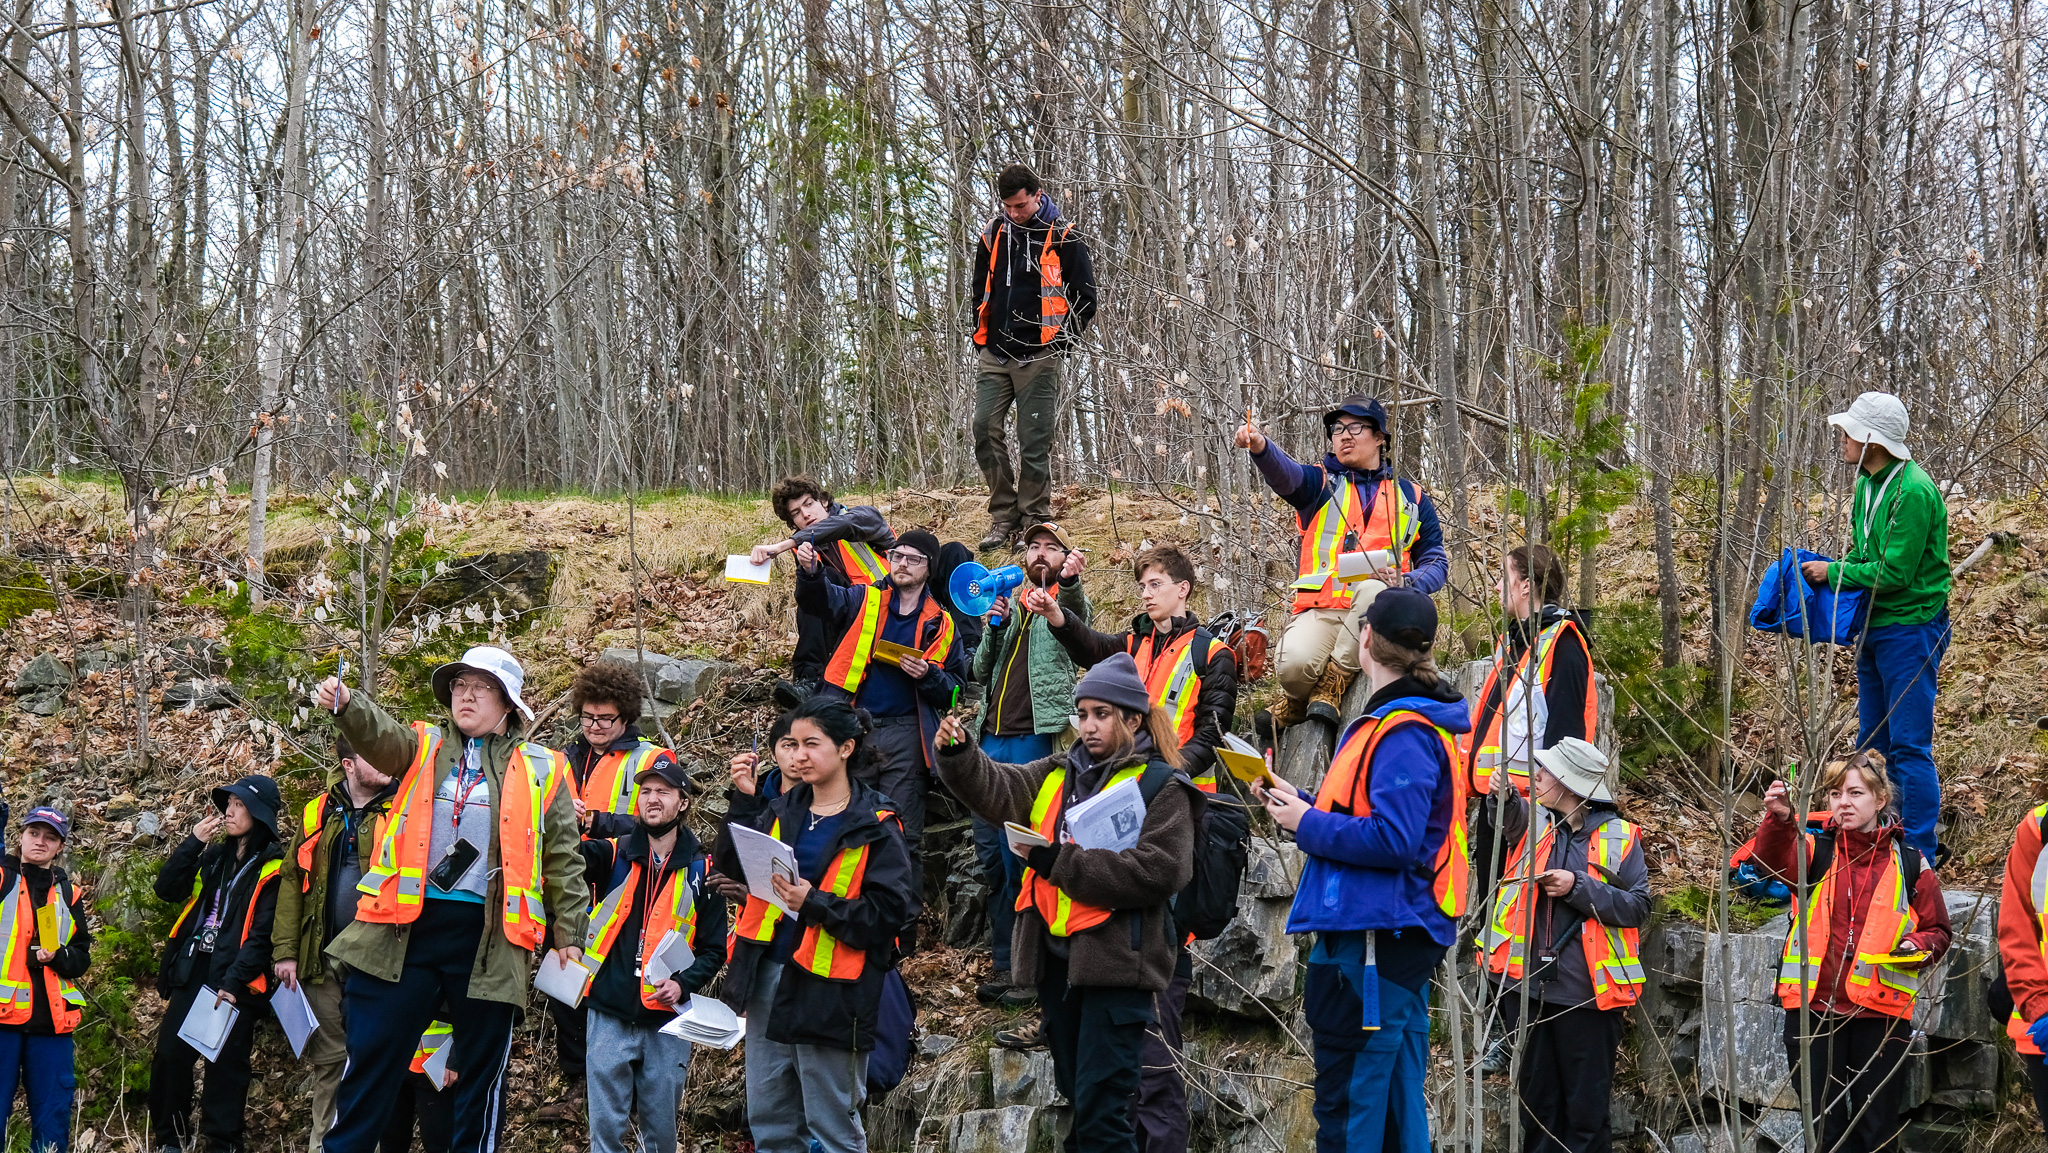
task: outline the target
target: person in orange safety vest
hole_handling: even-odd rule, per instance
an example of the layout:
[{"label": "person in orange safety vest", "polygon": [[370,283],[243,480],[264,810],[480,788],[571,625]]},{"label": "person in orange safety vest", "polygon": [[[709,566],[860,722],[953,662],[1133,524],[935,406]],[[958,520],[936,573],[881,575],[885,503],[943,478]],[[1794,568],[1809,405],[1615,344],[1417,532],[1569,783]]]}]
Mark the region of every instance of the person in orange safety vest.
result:
[{"label": "person in orange safety vest", "polygon": [[2043,1126],[2048,1128],[2048,1059],[2042,1055],[2048,1046],[2048,853],[2043,852],[2044,824],[2048,824],[2048,802],[2032,808],[2019,822],[2007,859],[1999,907],[1998,934],[2006,1005],[2006,1031],[2016,1045]]},{"label": "person in orange safety vest", "polygon": [[[81,1020],[84,995],[74,984],[89,968],[91,940],[83,901],[64,869],[55,863],[69,836],[69,818],[54,808],[40,806],[24,818],[17,853],[0,859],[0,993],[0,1130],[4,1133],[19,1084],[27,1093],[30,1150],[67,1150],[76,1076],[72,1034]],[[0,802],[0,826],[5,824],[7,807]]]},{"label": "person in orange safety vest", "polygon": [[[784,537],[753,546],[749,558],[754,565],[768,565],[774,558],[809,543],[816,551],[831,581],[844,586],[868,586],[885,580],[889,571],[885,556],[894,545],[897,536],[880,511],[871,505],[843,505],[812,476],[801,474],[782,477],[770,492],[770,507],[789,530]],[[797,638],[787,679],[778,679],[773,691],[776,702],[784,708],[793,708],[818,690],[829,655],[832,636],[829,618],[798,608],[796,620]]]},{"label": "person in orange safety vest", "polygon": [[[1609,1144],[1612,1081],[1627,1008],[1640,998],[1646,979],[1638,942],[1651,902],[1640,828],[1619,815],[1608,782],[1608,761],[1596,747],[1575,737],[1536,753],[1537,765],[1525,800],[1504,773],[1495,775],[1485,810],[1499,809],[1507,861],[1492,900],[1489,921],[1479,940],[1480,957],[1496,987],[1504,1021],[1528,1023],[1511,1034],[1521,1045],[1516,1085],[1526,1150],[1605,1150]],[[1525,998],[1531,1017],[1521,1016]]]},{"label": "person in orange safety vest", "polygon": [[1816,784],[1830,814],[1820,834],[1808,834],[1794,816],[1792,787],[1780,780],[1769,786],[1752,859],[1760,870],[1793,888],[1792,922],[1781,955],[1776,992],[1786,1011],[1784,1042],[1795,1086],[1819,1119],[1820,1148],[1848,1153],[1873,1153],[1894,1148],[1904,1124],[1900,1104],[1921,974],[1946,951],[1952,939],[1948,911],[1934,867],[1906,842],[1894,810],[1892,786],[1880,755],[1867,751],[1828,765]]},{"label": "person in orange safety vest", "polygon": [[767,880],[781,907],[751,893],[742,860],[720,861],[711,882],[727,899],[745,902],[731,934],[721,999],[746,1018],[745,1072],[749,1125],[757,1149],[856,1153],[867,1148],[859,1110],[864,1101],[869,1052],[875,1047],[885,977],[899,961],[898,941],[914,914],[909,853],[890,800],[849,772],[871,734],[864,716],[849,703],[820,695],[793,710],[776,756],[783,775],[781,792],[765,797],[753,754],[741,754],[732,762],[733,803],[727,819],[736,837],[747,828],[788,845],[795,875],[777,868]]}]

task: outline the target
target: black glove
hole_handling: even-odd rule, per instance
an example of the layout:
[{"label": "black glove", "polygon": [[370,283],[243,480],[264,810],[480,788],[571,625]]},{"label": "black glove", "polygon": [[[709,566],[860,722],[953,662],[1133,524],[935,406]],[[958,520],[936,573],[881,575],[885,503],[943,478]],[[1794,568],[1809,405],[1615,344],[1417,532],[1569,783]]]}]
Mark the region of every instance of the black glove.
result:
[{"label": "black glove", "polygon": [[1063,845],[1034,846],[1025,856],[1026,863],[1039,876],[1049,879],[1061,852]]}]

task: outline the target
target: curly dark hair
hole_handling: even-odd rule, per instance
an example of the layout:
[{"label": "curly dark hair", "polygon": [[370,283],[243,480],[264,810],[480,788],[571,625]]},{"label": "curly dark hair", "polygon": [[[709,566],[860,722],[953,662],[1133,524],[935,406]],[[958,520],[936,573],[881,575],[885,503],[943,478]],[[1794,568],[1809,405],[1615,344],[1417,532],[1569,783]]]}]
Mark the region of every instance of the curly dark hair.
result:
[{"label": "curly dark hair", "polygon": [[777,517],[790,527],[795,528],[791,506],[806,496],[816,499],[820,505],[829,508],[834,500],[833,494],[826,490],[818,481],[805,473],[785,477],[778,481],[771,491],[771,505]]},{"label": "curly dark hair", "polygon": [[579,670],[572,683],[569,702],[572,712],[580,712],[586,704],[594,702],[613,704],[626,724],[633,724],[640,718],[643,701],[643,686],[639,671],[635,666],[616,660],[599,660]]}]

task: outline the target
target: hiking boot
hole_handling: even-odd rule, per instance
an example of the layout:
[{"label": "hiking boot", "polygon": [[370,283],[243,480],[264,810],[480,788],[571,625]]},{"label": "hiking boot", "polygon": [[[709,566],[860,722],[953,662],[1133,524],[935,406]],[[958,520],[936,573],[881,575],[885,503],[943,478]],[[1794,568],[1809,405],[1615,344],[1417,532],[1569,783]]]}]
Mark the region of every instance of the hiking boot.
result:
[{"label": "hiking boot", "polygon": [[1002,1008],[1017,1009],[1029,1007],[1037,1004],[1038,998],[1036,990],[1025,986],[1014,986],[1000,996],[998,1003]]},{"label": "hiking boot", "polygon": [[998,1031],[993,1038],[998,1046],[1008,1049],[1024,1051],[1048,1048],[1041,1021],[1035,1017],[1012,1028]]},{"label": "hiking boot", "polygon": [[538,1120],[546,1122],[566,1122],[580,1120],[583,1114],[586,1087],[584,1081],[577,1080],[572,1082],[562,1096],[542,1106],[535,1115]]},{"label": "hiking boot", "polygon": [[1340,726],[1342,721],[1342,706],[1343,698],[1355,674],[1349,673],[1340,668],[1333,661],[1326,665],[1307,706],[1307,716],[1325,721],[1333,726]]},{"label": "hiking boot", "polygon": [[814,679],[782,679],[778,678],[773,690],[773,698],[777,704],[787,709],[796,708],[820,690],[820,682]]},{"label": "hiking boot", "polygon": [[993,522],[987,532],[978,545],[978,551],[989,551],[1002,548],[1009,543],[1015,531],[1014,527],[1004,522]]},{"label": "hiking boot", "polygon": [[1504,1074],[1510,1070],[1512,1058],[1511,1036],[1503,1035],[1494,1040],[1485,1053],[1479,1065],[1480,1072],[1485,1075]]},{"label": "hiking boot", "polygon": [[1285,729],[1301,722],[1306,716],[1305,702],[1287,695],[1283,692],[1274,702],[1268,711],[1276,742],[1280,732]]},{"label": "hiking boot", "polygon": [[977,986],[975,994],[978,1002],[985,1005],[994,1004],[1011,991],[1013,987],[1011,969],[998,969],[993,973],[990,981]]}]

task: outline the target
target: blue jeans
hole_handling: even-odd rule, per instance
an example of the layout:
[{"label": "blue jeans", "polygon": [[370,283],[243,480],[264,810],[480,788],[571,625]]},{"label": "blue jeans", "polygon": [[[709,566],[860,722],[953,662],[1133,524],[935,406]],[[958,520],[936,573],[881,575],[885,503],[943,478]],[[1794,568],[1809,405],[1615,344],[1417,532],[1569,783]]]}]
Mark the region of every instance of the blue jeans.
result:
[{"label": "blue jeans", "polygon": [[1934,704],[1939,666],[1951,636],[1948,612],[1945,608],[1935,618],[1920,624],[1899,624],[1868,628],[1863,632],[1857,666],[1858,682],[1859,747],[1874,750],[1885,757],[1888,775],[1896,791],[1906,841],[1933,863],[1936,851],[1940,788],[1932,753]]},{"label": "blue jeans", "polygon": [[[1010,851],[1001,822],[989,822],[977,815],[973,819],[973,838],[984,881],[992,894],[989,915],[994,968],[999,971],[1010,970],[1015,908],[1025,867],[1023,860]],[[980,747],[996,763],[1023,764],[1053,755],[1055,734],[1034,734],[1003,736],[983,734]]]},{"label": "blue jeans", "polygon": [[1424,1093],[1429,1041],[1428,987],[1419,993],[1379,977],[1380,1028],[1369,1033],[1357,1030],[1362,1001],[1336,966],[1312,963],[1307,966],[1305,1001],[1314,1042],[1316,1153],[1428,1153],[1431,1147]]},{"label": "blue jeans", "polygon": [[0,1132],[4,1132],[12,1112],[17,1086],[25,1083],[29,1112],[31,1153],[69,1150],[69,1128],[76,1083],[75,1079],[73,1039],[70,1034],[32,1035],[17,1027],[0,1027]]}]

